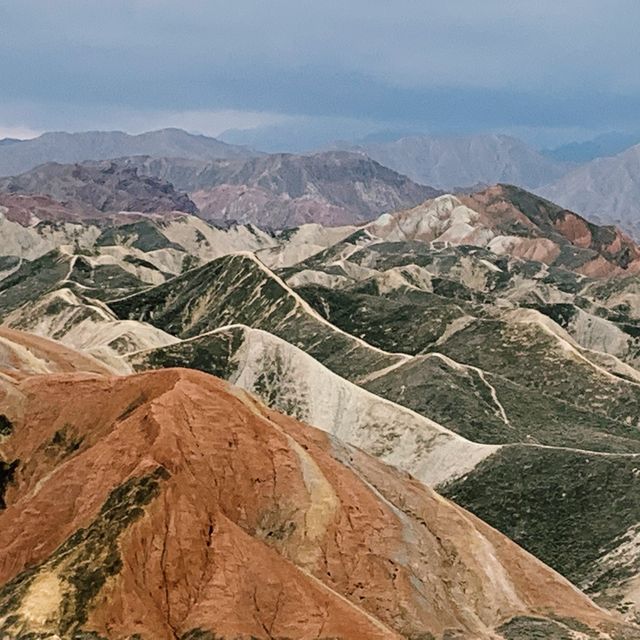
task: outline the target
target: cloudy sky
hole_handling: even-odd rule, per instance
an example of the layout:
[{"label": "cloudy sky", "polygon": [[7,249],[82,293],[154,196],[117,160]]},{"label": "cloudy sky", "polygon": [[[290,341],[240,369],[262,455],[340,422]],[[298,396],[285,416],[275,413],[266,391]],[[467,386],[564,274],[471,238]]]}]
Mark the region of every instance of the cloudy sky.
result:
[{"label": "cloudy sky", "polygon": [[172,125],[217,136],[227,129],[248,129],[321,141],[361,136],[380,130],[437,132],[508,131],[542,144],[585,138],[605,130],[640,131],[640,2],[633,0],[539,0],[530,3],[513,0],[237,0],[233,2],[213,0],[8,0],[0,2],[0,136],[26,137],[45,130],[120,129],[135,132]]}]

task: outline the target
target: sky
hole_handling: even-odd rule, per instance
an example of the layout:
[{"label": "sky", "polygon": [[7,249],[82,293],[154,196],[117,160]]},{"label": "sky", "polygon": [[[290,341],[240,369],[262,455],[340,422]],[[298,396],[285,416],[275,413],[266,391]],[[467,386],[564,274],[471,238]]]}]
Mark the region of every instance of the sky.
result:
[{"label": "sky", "polygon": [[134,133],[169,126],[236,139],[289,139],[289,143],[322,145],[336,139],[354,139],[376,133],[463,133],[489,131],[512,133],[541,146],[584,139],[605,131],[640,131],[640,3],[636,0],[507,0],[313,0],[179,0],[0,0],[0,136],[31,137],[45,130],[119,129]]}]

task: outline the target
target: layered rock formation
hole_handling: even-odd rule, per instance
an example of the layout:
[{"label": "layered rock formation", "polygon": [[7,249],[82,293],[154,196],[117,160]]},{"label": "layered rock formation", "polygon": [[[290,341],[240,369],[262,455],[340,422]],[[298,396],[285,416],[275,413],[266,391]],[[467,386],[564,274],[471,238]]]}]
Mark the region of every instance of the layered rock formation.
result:
[{"label": "layered rock formation", "polygon": [[477,193],[457,196],[446,195],[424,203],[415,208],[392,215],[385,215],[367,227],[375,235],[389,241],[444,242],[457,245],[465,244],[486,247],[492,252],[544,263],[586,275],[599,277],[636,272],[640,267],[640,248],[632,239],[613,226],[603,227],[590,223],[580,216],[523,190],[507,185],[497,185]]},{"label": "layered rock formation", "polygon": [[[480,193],[436,198],[413,210],[386,215],[363,227],[324,227],[317,224],[269,233],[250,225],[216,228],[188,214],[104,214],[99,222],[26,219],[23,212],[0,220],[6,252],[0,259],[0,318],[4,326],[52,337],[103,361],[90,370],[102,375],[178,366],[214,373],[257,395],[269,406],[324,430],[334,445],[355,446],[445,494],[547,563],[607,608],[637,620],[639,560],[634,550],[640,516],[639,456],[640,374],[637,369],[640,310],[636,245],[614,229],[593,226],[572,213],[514,187],[498,186]],[[520,619],[494,624],[495,637],[580,636],[576,622]],[[53,357],[11,349],[13,362],[31,362],[31,374],[58,371]],[[1,382],[12,403],[21,395],[10,379],[18,368]],[[59,242],[66,247],[41,254]],[[442,631],[423,631],[441,640]],[[56,435],[57,446],[68,439]]]}]

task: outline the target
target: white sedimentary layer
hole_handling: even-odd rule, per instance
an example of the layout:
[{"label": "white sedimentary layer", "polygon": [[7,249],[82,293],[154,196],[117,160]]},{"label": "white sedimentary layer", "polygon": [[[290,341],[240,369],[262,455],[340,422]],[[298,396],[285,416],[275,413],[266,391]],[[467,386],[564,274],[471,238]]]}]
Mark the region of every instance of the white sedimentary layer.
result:
[{"label": "white sedimentary layer", "polygon": [[3,326],[28,331],[36,335],[56,339],[68,346],[88,353],[123,372],[128,372],[128,367],[123,367],[123,362],[119,356],[127,352],[164,346],[178,342],[177,338],[149,324],[131,320],[120,320],[103,304],[94,300],[88,301],[79,297],[71,289],[63,288],[46,295],[34,303],[25,305],[4,318]]},{"label": "white sedimentary layer", "polygon": [[[473,443],[421,415],[369,392],[335,374],[303,351],[264,331],[237,325],[243,331],[244,341],[234,357],[237,369],[230,381],[251,392],[277,398],[277,408],[295,407],[298,417],[311,424],[398,467],[410,472],[420,480],[433,486],[468,473],[481,461],[498,450],[499,446]],[[225,332],[230,328],[220,328],[214,334]],[[269,374],[276,376],[270,381]]]}]

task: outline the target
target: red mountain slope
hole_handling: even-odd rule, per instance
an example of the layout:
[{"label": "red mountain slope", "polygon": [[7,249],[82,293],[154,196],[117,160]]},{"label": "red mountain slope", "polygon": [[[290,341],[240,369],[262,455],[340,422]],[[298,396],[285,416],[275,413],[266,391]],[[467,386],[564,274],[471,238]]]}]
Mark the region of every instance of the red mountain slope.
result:
[{"label": "red mountain slope", "polygon": [[172,369],[126,377],[111,377],[95,373],[64,373],[33,376],[14,381],[14,392],[0,396],[4,415],[0,451],[5,508],[0,517],[0,636],[28,637],[173,639],[252,638],[385,638],[517,638],[504,629],[573,626],[605,630],[613,637],[633,637],[573,586],[490,527],[408,477],[310,427],[266,409],[248,395],[213,377],[188,370]]}]

